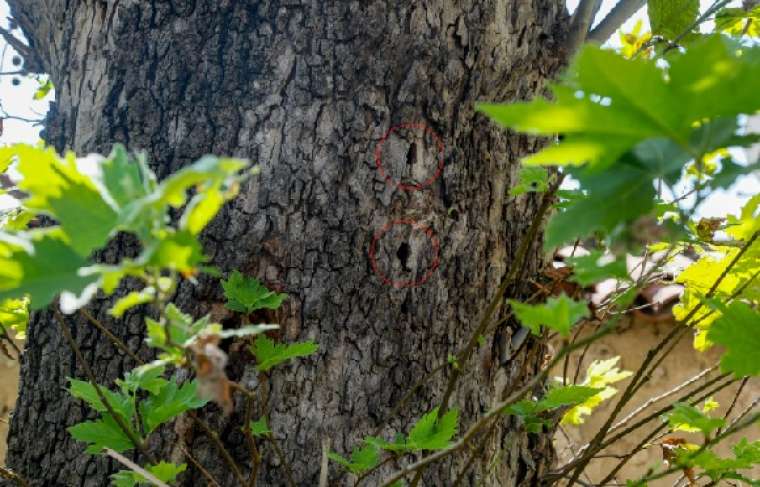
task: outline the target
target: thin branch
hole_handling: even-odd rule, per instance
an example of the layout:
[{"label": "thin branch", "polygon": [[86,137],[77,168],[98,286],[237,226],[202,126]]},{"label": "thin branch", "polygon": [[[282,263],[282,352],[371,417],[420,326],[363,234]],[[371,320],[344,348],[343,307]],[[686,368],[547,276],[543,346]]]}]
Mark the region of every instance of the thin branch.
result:
[{"label": "thin branch", "polygon": [[199,462],[190,452],[184,445],[181,445],[180,448],[183,453],[186,457],[201,473],[208,481],[212,486],[217,487],[221,487],[219,483]]},{"label": "thin branch", "polygon": [[218,434],[210,428],[208,424],[197,416],[194,412],[189,411],[187,414],[197,424],[201,427],[205,433],[214,444],[224,460],[227,464],[241,487],[246,487],[247,485],[237,464],[234,460],[229,452],[219,438]]},{"label": "thin branch", "polygon": [[620,428],[640,413],[652,405],[672,395],[677,393],[687,387],[701,379],[717,368],[717,363],[709,368],[702,371],[698,374],[690,378],[671,389],[657,396],[651,398],[644,403],[633,410],[625,417],[611,427],[609,432],[612,432]]},{"label": "thin branch", "polygon": [[116,413],[103,393],[89,364],[85,359],[79,347],[73,338],[63,316],[57,306],[54,310],[57,319],[55,320],[66,340],[72,349],[85,372],[99,399],[116,423],[137,449],[141,451],[151,463],[155,464],[156,462],[154,458],[142,441],[131,429],[120,414]]},{"label": "thin branch", "polygon": [[10,32],[5,29],[0,27],[0,34],[11,47],[18,52],[21,56],[30,61],[32,61],[33,57],[33,53],[30,47],[26,45],[18,39]]},{"label": "thin branch", "polygon": [[458,380],[461,376],[462,372],[477,346],[479,337],[485,332],[497,308],[502,304],[504,296],[507,290],[518,277],[522,270],[524,262],[540,228],[544,216],[549,210],[554,195],[564,179],[565,174],[561,174],[551,190],[546,192],[543,196],[541,205],[536,213],[526,234],[523,238],[518,249],[513,263],[508,274],[502,281],[494,296],[485,311],[478,325],[471,335],[466,347],[456,357],[458,367],[453,369],[452,374],[449,380],[438,411],[438,418],[442,417],[448,410],[449,401],[454,391]]},{"label": "thin branch", "polygon": [[582,0],[573,15],[570,30],[567,41],[567,51],[574,54],[586,40],[589,30],[598,11],[601,5],[601,0]]},{"label": "thin branch", "polygon": [[115,346],[121,350],[139,364],[143,366],[144,362],[133,352],[129,348],[124,342],[109,330],[88,311],[82,307],[79,311],[87,320],[110,339]]},{"label": "thin branch", "polygon": [[495,405],[485,414],[476,421],[463,435],[460,439],[454,442],[447,448],[436,452],[396,472],[381,485],[386,487],[434,462],[444,458],[464,448],[473,437],[490,422],[493,417],[500,415],[505,408],[515,403],[534,388],[537,384],[544,380],[550,371],[569,353],[591,341],[595,341],[613,330],[617,323],[616,319],[607,324],[595,333],[561,350],[551,362],[525,384],[506,398]]},{"label": "thin branch", "polygon": [[[626,463],[660,431],[666,428],[666,423],[662,423],[645,438],[630,452],[628,456],[622,459],[607,475],[601,483],[609,482]],[[690,405],[695,405],[710,396],[730,385],[735,382],[733,379],[718,385],[699,397],[690,401]],[[673,405],[669,405],[649,417],[649,420],[656,418],[668,411],[672,409]],[[707,387],[703,387],[691,392],[688,396],[689,398],[698,392],[703,390]],[[612,439],[605,443],[610,444],[616,439]],[[616,438],[622,437],[626,432],[617,436]],[[717,377],[720,379],[728,376],[726,375]],[[646,423],[640,422],[642,425]],[[684,398],[678,401],[679,402]]]},{"label": "thin branch", "polygon": [[117,461],[130,470],[140,475],[157,487],[169,487],[168,485],[129,459],[115,451],[109,448],[105,448],[106,454]]},{"label": "thin branch", "polygon": [[0,478],[13,481],[21,487],[30,487],[29,482],[23,477],[16,473],[11,470],[4,467],[0,466]]},{"label": "thin branch", "polygon": [[589,33],[588,38],[589,41],[602,44],[608,40],[628,19],[645,6],[647,0],[620,0],[604,19]]},{"label": "thin branch", "polygon": [[271,432],[267,437],[271,444],[279,460],[282,465],[285,472],[286,478],[290,487],[296,487],[296,483],[294,479],[292,471],[289,463],[285,457],[283,452],[279,446],[277,440]]}]

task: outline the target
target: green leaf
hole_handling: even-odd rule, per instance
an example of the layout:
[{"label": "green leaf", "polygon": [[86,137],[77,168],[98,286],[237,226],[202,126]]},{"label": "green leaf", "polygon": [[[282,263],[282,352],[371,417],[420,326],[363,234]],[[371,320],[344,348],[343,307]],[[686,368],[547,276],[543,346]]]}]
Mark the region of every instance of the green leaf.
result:
[{"label": "green leaf", "polygon": [[687,162],[692,159],[692,156],[678,145],[668,138],[654,138],[643,141],[634,148],[633,153],[640,163],[647,169],[648,178],[659,178],[672,185],[680,179],[682,171]]},{"label": "green leaf", "polygon": [[175,382],[168,382],[160,391],[158,395],[153,395],[140,403],[140,407],[141,415],[143,419],[146,433],[152,432],[161,424],[170,420],[186,411],[199,408],[205,405],[207,401],[198,397],[197,392],[197,385],[195,381],[185,383],[179,388]]},{"label": "green leaf", "polygon": [[[754,113],[760,106],[760,94],[750,86],[760,75],[760,49],[743,47],[740,51],[729,41],[717,35],[691,44],[685,54],[675,53],[669,59],[670,69],[659,68],[656,60],[644,59],[628,60],[614,52],[587,44],[576,58],[562,84],[553,86],[554,98],[552,102],[540,99],[529,102],[508,105],[480,104],[477,108],[502,125],[525,132],[551,136],[558,133],[563,135],[559,143],[527,158],[524,162],[531,164],[581,164],[589,161],[593,166],[607,167],[645,140],[666,137],[686,151],[693,142],[692,133],[707,119]],[[661,0],[667,4],[673,0]]]},{"label": "green leaf", "polygon": [[665,415],[670,428],[674,431],[680,430],[690,432],[700,431],[706,435],[708,435],[725,424],[724,420],[720,418],[711,418],[696,408],[685,403],[676,403],[671,412]]},{"label": "green leaf", "polygon": [[527,400],[523,400],[509,406],[504,409],[504,413],[519,416],[522,420],[524,426],[528,432],[535,433],[539,433],[543,431],[544,426],[550,426],[552,422],[548,417],[542,417],[542,413],[562,407],[571,406],[575,406],[583,403],[602,391],[604,389],[585,386],[573,385],[556,387],[551,388],[543,398],[537,401]]},{"label": "green leaf", "polygon": [[606,400],[612,397],[617,393],[617,389],[609,385],[631,376],[633,374],[629,371],[620,370],[617,365],[621,357],[617,356],[606,360],[596,360],[591,363],[587,369],[585,377],[580,386],[590,387],[598,391],[583,401],[574,405],[562,416],[561,424],[568,424],[579,425],[585,423],[585,417],[593,413],[594,410]]},{"label": "green leaf", "polygon": [[202,193],[195,196],[188,205],[184,213],[180,222],[180,228],[185,229],[195,236],[211,221],[221,208],[225,201],[224,196],[218,184],[207,189]]},{"label": "green leaf", "polygon": [[132,291],[125,296],[117,300],[113,307],[109,310],[109,314],[116,318],[121,318],[127,310],[139,305],[152,302],[155,298],[155,289],[152,287],[147,287],[140,291]]},{"label": "green leaf", "polygon": [[699,16],[699,0],[648,0],[648,12],[652,33],[656,35],[661,35],[672,40],[689,31]]},{"label": "green leaf", "polygon": [[558,213],[550,220],[546,231],[545,248],[550,249],[565,243],[588,236],[598,231],[608,233],[612,232],[621,225],[635,221],[639,216],[651,212],[655,206],[655,190],[652,177],[645,168],[638,166],[629,154],[628,164],[621,164],[601,171],[585,168],[573,174],[587,191],[587,197],[574,202],[563,211]]},{"label": "green leaf", "polygon": [[[178,465],[162,461],[155,465],[149,465],[145,467],[145,470],[154,475],[157,479],[167,483],[174,482],[179,475],[186,470],[186,464],[180,464]],[[139,473],[129,470],[122,470],[110,476],[114,487],[134,487],[144,485],[154,485]]]},{"label": "green leaf", "polygon": [[57,234],[47,231],[43,233],[36,233],[31,242],[24,242],[30,247],[24,248],[17,247],[5,255],[0,254],[0,299],[29,297],[32,310],[44,308],[59,294],[64,291],[78,295],[90,284],[94,283],[95,276],[81,276],[78,270],[86,264],[86,260],[62,241]]},{"label": "green leaf", "polygon": [[286,344],[276,343],[272,340],[264,335],[259,335],[250,349],[255,356],[257,361],[257,371],[266,371],[279,364],[294,358],[307,356],[313,354],[318,350],[319,346],[312,341],[307,341],[290,344]]},{"label": "green leaf", "polygon": [[352,473],[356,474],[360,474],[369,470],[376,466],[380,460],[380,449],[375,445],[367,442],[364,447],[354,451],[351,455],[351,459],[349,460],[334,452],[330,452],[327,457],[343,466]]},{"label": "green leaf", "polygon": [[54,87],[52,82],[49,78],[42,82],[41,81],[39,88],[34,92],[33,99],[38,101],[44,99],[48,94]]},{"label": "green leaf", "polygon": [[19,189],[28,193],[29,197],[23,202],[26,208],[50,215],[58,221],[66,239],[77,253],[84,257],[88,256],[93,250],[104,246],[117,223],[117,213],[109,204],[93,180],[82,172],[73,154],[69,154],[64,158],[60,158],[50,149],[45,150],[19,144],[2,150],[18,158],[18,170],[22,177],[18,184]]},{"label": "green leaf", "polygon": [[583,256],[569,258],[565,261],[573,268],[573,273],[570,279],[585,287],[609,278],[613,278],[623,280],[629,279],[626,262],[623,260],[617,260],[611,256],[606,256],[600,251],[594,250],[587,255]]},{"label": "green leaf", "polygon": [[760,314],[748,305],[742,302],[733,302],[727,306],[720,305],[722,314],[710,327],[707,333],[707,339],[726,348],[721,360],[721,371],[726,372],[732,372],[738,377],[760,374],[760,334]]},{"label": "green leaf", "polygon": [[96,454],[105,448],[110,448],[118,452],[122,452],[130,449],[134,447],[128,436],[124,433],[114,419],[108,414],[103,414],[102,418],[95,421],[90,421],[79,423],[66,429],[76,440],[88,443],[86,453]]},{"label": "green leaf", "polygon": [[254,437],[261,437],[272,433],[268,425],[266,416],[265,416],[255,421],[251,420],[249,423],[249,428]]},{"label": "green leaf", "polygon": [[29,319],[29,301],[26,297],[19,299],[8,299],[0,300],[0,327],[8,331],[12,331],[11,336],[15,336],[16,339],[24,339]]},{"label": "green leaf", "polygon": [[516,185],[510,189],[510,195],[514,197],[530,192],[545,192],[548,188],[548,170],[542,167],[532,166],[528,166],[522,165],[518,177],[518,181]]},{"label": "green leaf", "polygon": [[[166,307],[164,312],[167,322],[172,343],[181,346],[185,345],[198,334],[209,326],[209,317],[207,315],[195,321],[188,315],[179,310],[173,303],[169,303]],[[167,326],[152,319],[146,317],[146,321],[147,335],[146,342],[149,346],[167,350],[167,343],[166,330]]]},{"label": "green leaf", "polygon": [[190,274],[194,273],[197,267],[206,260],[201,245],[196,236],[186,231],[167,231],[150,249],[146,249],[147,264],[154,267],[172,269],[185,274]]},{"label": "green leaf", "polygon": [[438,408],[436,407],[417,421],[408,435],[406,446],[409,450],[435,450],[444,449],[448,447],[456,432],[458,420],[458,409],[453,409],[449,410],[440,418],[438,418]]},{"label": "green leaf", "polygon": [[590,312],[587,303],[575,301],[563,294],[556,298],[551,296],[546,303],[535,305],[526,304],[513,300],[509,300],[512,310],[522,325],[528,327],[535,335],[540,335],[540,329],[542,325],[558,332],[564,336],[568,335],[571,328],[576,322],[582,318],[590,316]]},{"label": "green leaf", "polygon": [[724,32],[734,36],[739,36],[744,35],[755,38],[760,37],[760,4],[748,11],[742,8],[724,8],[717,13],[715,17],[716,30],[720,32]]},{"label": "green leaf", "polygon": [[140,389],[148,391],[153,395],[158,395],[163,387],[167,385],[168,381],[162,377],[165,371],[165,366],[153,363],[148,363],[135,368],[127,372],[123,380],[117,380],[117,384],[121,387],[123,393],[133,393]]},{"label": "green leaf", "polygon": [[108,158],[100,164],[102,183],[117,207],[124,210],[148,195],[156,188],[155,178],[147,167],[144,158],[139,158],[131,161],[125,149],[121,144],[115,144]]},{"label": "green leaf", "polygon": [[[102,413],[107,413],[108,410],[101,400],[92,384],[87,382],[69,378],[69,391],[71,395],[86,402],[95,410]],[[125,421],[130,421],[134,413],[134,403],[132,398],[127,395],[112,391],[103,386],[98,386],[101,392],[110,406],[116,413],[123,417]]]},{"label": "green leaf", "polygon": [[230,310],[246,313],[250,313],[258,309],[278,309],[288,294],[271,292],[256,279],[252,277],[243,276],[239,271],[234,270],[227,281],[222,281],[222,285],[227,302],[226,305]]}]

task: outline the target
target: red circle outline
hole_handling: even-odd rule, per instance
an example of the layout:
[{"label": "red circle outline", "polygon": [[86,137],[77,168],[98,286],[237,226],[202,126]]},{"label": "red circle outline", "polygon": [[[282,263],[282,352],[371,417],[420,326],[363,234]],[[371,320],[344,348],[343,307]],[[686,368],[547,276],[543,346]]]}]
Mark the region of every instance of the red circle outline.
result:
[{"label": "red circle outline", "polygon": [[[440,263],[440,245],[438,237],[432,229],[413,220],[409,219],[397,219],[389,222],[374,235],[368,252],[370,260],[370,264],[374,273],[380,278],[382,283],[398,289],[414,287],[418,287],[425,283],[432,275],[438,267]],[[409,225],[415,230],[419,230],[423,232],[430,241],[433,249],[434,256],[431,264],[425,274],[419,280],[395,281],[381,272],[378,268],[376,257],[376,249],[377,243],[390,229],[397,225]]]},{"label": "red circle outline", "polygon": [[[376,146],[374,155],[376,166],[381,176],[385,179],[387,183],[395,186],[404,191],[419,191],[430,185],[441,176],[444,168],[444,159],[445,145],[441,137],[432,129],[424,123],[420,122],[411,122],[407,123],[402,123],[391,127],[380,140]],[[420,129],[430,134],[438,147],[439,156],[436,172],[429,178],[421,183],[415,184],[405,184],[386,173],[382,163],[382,146],[393,133],[401,129]]]}]

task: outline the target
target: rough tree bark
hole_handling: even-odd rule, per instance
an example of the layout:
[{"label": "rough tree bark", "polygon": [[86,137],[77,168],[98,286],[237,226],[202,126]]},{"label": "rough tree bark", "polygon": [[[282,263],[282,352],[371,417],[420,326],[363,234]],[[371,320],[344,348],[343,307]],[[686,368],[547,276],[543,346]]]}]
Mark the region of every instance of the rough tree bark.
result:
[{"label": "rough tree bark", "polygon": [[[473,112],[475,100],[515,100],[534,96],[564,61],[560,41],[566,14],[561,0],[320,1],[316,0],[196,1],[87,0],[83,1],[11,0],[12,12],[24,30],[40,66],[51,75],[58,97],[48,118],[45,139],[60,150],[107,152],[115,141],[146,151],[162,177],[207,152],[247,157],[260,164],[261,172],[212,224],[204,236],[208,256],[224,270],[239,269],[290,295],[279,318],[285,339],[315,339],[321,347],[317,355],[273,372],[268,397],[269,418],[299,485],[317,485],[323,439],[329,438],[332,449],[345,454],[387,419],[386,438],[440,402],[446,375],[432,379],[395,419],[387,415],[410,385],[461,347],[507,269],[538,205],[535,196],[509,198],[520,157],[536,148],[537,140],[504,132]],[[103,458],[86,455],[64,429],[91,414],[63,390],[67,376],[83,375],[47,312],[34,316],[22,365],[22,385],[10,431],[8,465],[39,485],[100,486],[117,466]],[[543,362],[543,345],[532,342],[507,361],[509,327],[480,349],[454,398],[466,425],[505,391],[526,381]],[[413,220],[429,228],[440,241],[438,268],[421,285],[399,288],[386,284],[374,271],[368,254],[374,235],[394,220]],[[375,166],[375,148],[392,125],[422,122],[444,142],[442,175],[421,191],[407,191],[387,182]],[[506,419],[490,442],[489,453],[499,455],[488,470],[489,455],[464,483],[509,486],[532,485],[552,455],[547,437],[527,434]],[[377,241],[376,269],[393,281],[423,279],[436,253],[425,231],[397,224]],[[395,178],[412,162],[411,175],[423,181],[435,173],[439,147],[433,136],[409,127],[399,129],[380,147],[386,174]],[[204,434],[182,422],[155,439],[153,449],[182,462],[181,444],[187,444],[225,486],[236,484]],[[105,383],[134,365],[85,322],[76,321],[75,337]],[[196,286],[184,283],[175,302],[192,313],[219,312],[222,299],[218,282],[205,278]],[[244,468],[249,465],[239,412],[225,419],[213,405],[204,412]],[[94,312],[135,348],[142,347],[142,316],[134,314],[121,324],[108,320],[105,301],[96,302]],[[231,351],[230,376],[252,387],[261,387],[245,353]],[[424,477],[424,485],[450,485],[464,462],[459,458],[432,468]],[[282,469],[269,450],[259,485],[284,485]],[[536,272],[542,261],[538,244],[528,258],[528,272]],[[342,485],[348,478],[332,467],[330,485]],[[199,474],[190,468],[183,485],[199,485]]]}]

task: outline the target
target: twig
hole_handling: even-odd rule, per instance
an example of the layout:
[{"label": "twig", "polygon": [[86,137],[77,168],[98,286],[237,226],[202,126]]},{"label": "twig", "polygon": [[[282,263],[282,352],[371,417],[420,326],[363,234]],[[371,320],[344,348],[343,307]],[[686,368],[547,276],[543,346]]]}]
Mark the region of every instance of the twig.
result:
[{"label": "twig", "polygon": [[219,438],[218,434],[210,428],[208,424],[197,416],[194,412],[189,411],[188,416],[197,424],[201,427],[205,433],[214,444],[224,460],[230,468],[234,476],[241,487],[246,487],[247,485],[237,464],[234,460],[229,452]]},{"label": "twig", "polygon": [[[689,453],[689,457],[692,458],[696,457],[710,447],[718,443],[727,437],[741,430],[754,424],[760,417],[760,412],[754,414],[749,418],[742,422],[736,422],[722,433],[707,441],[697,449],[694,451]],[[656,473],[648,475],[640,479],[641,481],[646,482],[664,477],[681,469],[682,468],[678,463],[666,470]]]},{"label": "twig", "polygon": [[329,454],[331,442],[329,436],[324,436],[322,440],[322,453],[320,471],[319,483],[319,487],[328,487],[329,461]]},{"label": "twig", "polygon": [[[643,361],[631,381],[621,395],[613,410],[603,425],[589,443],[589,449],[584,456],[579,458],[569,482],[568,487],[572,487],[574,481],[576,481],[595,453],[599,451],[599,447],[615,419],[624,406],[643,385],[648,380],[652,370],[667,356],[677,341],[676,339],[670,347],[665,348],[671,340],[679,338],[687,328],[676,326],[657,346],[649,350]],[[747,250],[751,247],[760,235],[760,231],[756,231],[723,270],[706,294],[705,299],[711,298],[721,283]],[[684,319],[679,321],[679,324],[686,325],[702,307],[705,301],[703,300],[688,312]],[[649,366],[663,348],[666,351],[650,370]]]},{"label": "twig", "polygon": [[21,487],[30,487],[29,482],[23,477],[16,473],[11,470],[4,467],[0,466],[0,478],[2,478],[13,481]]},{"label": "twig", "polygon": [[632,16],[646,4],[646,0],[620,0],[602,21],[589,33],[588,38],[589,41],[601,44],[605,42]]},{"label": "twig", "polygon": [[261,462],[261,456],[256,444],[253,434],[249,425],[252,418],[252,414],[254,398],[254,395],[248,395],[246,402],[246,408],[245,417],[243,425],[243,429],[246,437],[251,454],[252,466],[248,481],[248,487],[252,487],[256,485],[259,466]]},{"label": "twig", "polygon": [[455,389],[458,380],[461,376],[464,368],[477,346],[479,337],[483,334],[496,310],[502,303],[505,293],[519,275],[530,248],[533,244],[542,222],[545,214],[549,210],[554,195],[564,179],[565,175],[561,174],[552,189],[543,195],[541,205],[536,213],[526,234],[522,240],[518,249],[512,266],[509,273],[502,281],[494,296],[489,304],[478,325],[471,335],[466,347],[458,354],[456,359],[459,367],[453,369],[438,411],[438,418],[442,417],[448,410],[449,401]]},{"label": "twig", "polygon": [[680,391],[704,377],[717,368],[718,364],[715,364],[707,369],[679,384],[673,388],[657,396],[651,398],[644,403],[633,410],[625,417],[611,427],[609,431],[611,433],[624,425],[640,413],[652,405]]},{"label": "twig", "polygon": [[104,448],[106,454],[120,463],[132,471],[140,475],[157,487],[169,487],[168,485],[157,478],[152,474],[133,462],[129,459],[110,448]]},{"label": "twig", "polygon": [[279,460],[283,467],[288,483],[290,487],[296,487],[296,483],[293,476],[290,465],[285,457],[283,452],[279,446],[277,440],[271,432],[267,437],[271,444]]},{"label": "twig", "polygon": [[465,432],[461,438],[445,449],[436,452],[396,472],[381,485],[385,487],[400,479],[458,451],[468,444],[469,440],[488,424],[493,417],[501,414],[504,408],[515,403],[544,379],[557,363],[561,361],[567,353],[571,353],[575,349],[582,347],[589,341],[593,341],[610,332],[618,324],[616,319],[607,324],[594,334],[581,340],[574,344],[562,349],[552,361],[524,385],[497,404],[479,419]]},{"label": "twig", "polygon": [[[630,459],[634,455],[650,441],[660,431],[666,427],[665,422],[656,428],[630,452],[626,458],[621,459],[619,463],[611,470],[603,480],[602,484],[606,483],[614,477],[617,473]],[[732,379],[728,381],[718,385],[706,393],[697,398],[690,401],[690,405],[695,405],[706,398],[711,396],[734,382]],[[670,410],[674,406],[670,405],[651,416],[649,420],[653,419]],[[691,392],[691,395],[696,394],[700,389]],[[607,442],[607,445],[612,444],[613,438]],[[615,440],[621,437],[623,435],[618,435]],[[725,377],[725,375],[718,378]],[[642,425],[646,423],[641,422]]]},{"label": "twig", "polygon": [[143,365],[145,362],[141,359],[133,352],[129,348],[123,341],[109,330],[87,310],[84,308],[80,308],[79,312],[93,325],[111,340],[114,345],[121,350],[139,364]]},{"label": "twig", "polygon": [[57,319],[55,320],[68,343],[72,349],[85,372],[99,399],[116,423],[137,449],[141,451],[152,464],[157,463],[152,455],[142,441],[132,430],[127,424],[120,414],[116,413],[103,393],[92,370],[72,336],[59,309],[55,306],[54,311]]},{"label": "twig", "polygon": [[183,453],[187,458],[201,473],[209,482],[209,483],[215,487],[221,487],[218,481],[206,470],[190,452],[184,445],[181,445],[180,448]]},{"label": "twig", "polygon": [[[724,415],[724,420],[727,420],[733,410],[734,409],[741,394],[748,381],[749,377],[744,377],[741,382],[737,390],[729,407],[726,411]],[[723,428],[721,426],[717,431],[717,435],[721,432]]]},{"label": "twig", "polygon": [[567,52],[573,53],[585,42],[590,28],[597,13],[601,5],[601,0],[581,0],[572,18],[570,30],[567,41]]}]

